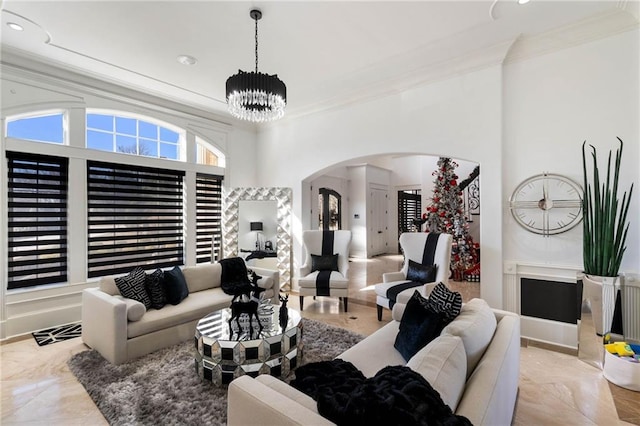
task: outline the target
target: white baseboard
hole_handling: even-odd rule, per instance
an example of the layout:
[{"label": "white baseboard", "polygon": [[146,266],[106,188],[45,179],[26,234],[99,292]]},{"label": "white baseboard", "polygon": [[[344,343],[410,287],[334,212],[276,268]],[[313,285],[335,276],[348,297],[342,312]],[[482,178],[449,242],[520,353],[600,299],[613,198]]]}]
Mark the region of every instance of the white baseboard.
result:
[{"label": "white baseboard", "polygon": [[81,303],[77,304],[53,308],[43,311],[33,312],[23,315],[13,317],[8,319],[2,323],[2,340],[11,338],[27,334],[44,329],[51,328],[61,325],[77,322],[81,320]]},{"label": "white baseboard", "polygon": [[577,349],[578,337],[577,324],[572,324],[525,316],[521,316],[521,337],[536,341],[565,347],[573,349]]}]

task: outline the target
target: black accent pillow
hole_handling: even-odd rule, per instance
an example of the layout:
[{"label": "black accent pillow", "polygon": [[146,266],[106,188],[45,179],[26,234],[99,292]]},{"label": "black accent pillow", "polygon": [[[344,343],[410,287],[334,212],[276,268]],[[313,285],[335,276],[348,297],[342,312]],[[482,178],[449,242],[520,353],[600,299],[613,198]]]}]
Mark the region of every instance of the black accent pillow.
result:
[{"label": "black accent pillow", "polygon": [[407,304],[400,323],[399,330],[394,343],[394,347],[398,350],[406,361],[407,361],[421,349],[438,336],[447,323],[445,313],[433,311],[429,306],[428,300],[422,297],[416,290]]},{"label": "black accent pillow", "polygon": [[412,281],[426,283],[434,282],[436,274],[437,269],[437,265],[423,265],[414,261],[409,259],[408,269],[406,279]]},{"label": "black accent pillow", "polygon": [[185,278],[180,268],[177,266],[172,269],[164,272],[164,279],[163,281],[167,302],[173,305],[177,305],[187,297],[189,293]]},{"label": "black accent pillow", "polygon": [[160,309],[166,305],[167,299],[164,287],[164,271],[158,268],[152,273],[146,275],[145,286],[150,298],[151,302],[151,307],[155,309]]},{"label": "black accent pillow", "polygon": [[444,313],[448,323],[449,322],[459,315],[462,305],[462,298],[460,293],[451,291],[440,281],[434,288],[430,294],[428,301],[429,307],[432,311]]},{"label": "black accent pillow", "polygon": [[143,303],[146,309],[150,309],[152,306],[150,298],[145,287],[146,274],[144,270],[139,267],[136,267],[128,274],[126,276],[115,278],[115,284],[123,297],[135,300]]},{"label": "black accent pillow", "polygon": [[312,265],[311,268],[311,272],[316,271],[338,271],[338,254],[326,255],[317,255],[311,254]]}]

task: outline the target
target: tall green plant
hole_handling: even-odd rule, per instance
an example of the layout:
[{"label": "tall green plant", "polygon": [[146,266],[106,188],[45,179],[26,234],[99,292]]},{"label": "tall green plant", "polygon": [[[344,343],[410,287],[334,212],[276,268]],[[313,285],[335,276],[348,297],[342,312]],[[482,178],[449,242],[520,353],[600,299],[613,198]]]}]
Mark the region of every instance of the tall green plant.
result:
[{"label": "tall green plant", "polygon": [[593,163],[592,182],[589,182],[585,148],[586,140],[583,144],[582,149],[585,194],[583,202],[583,251],[584,273],[591,275],[611,277],[617,276],[626,247],[625,245],[629,224],[626,220],[633,189],[633,182],[627,195],[626,191],[620,204],[618,196],[618,186],[620,166],[623,148],[623,141],[619,138],[620,145],[616,152],[615,163],[612,176],[611,150],[609,152],[607,174],[605,183],[601,183],[597,160],[596,148],[590,145]]}]

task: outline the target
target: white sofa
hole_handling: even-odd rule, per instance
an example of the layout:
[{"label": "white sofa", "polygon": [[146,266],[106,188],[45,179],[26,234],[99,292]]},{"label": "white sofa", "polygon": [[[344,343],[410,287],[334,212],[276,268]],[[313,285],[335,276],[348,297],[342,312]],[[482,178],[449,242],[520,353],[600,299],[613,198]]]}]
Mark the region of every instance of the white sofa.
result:
[{"label": "white sofa", "polygon": [[[220,286],[222,269],[220,263],[184,267],[182,271],[189,290],[189,296],[177,305],[166,304],[161,310],[151,309],[146,311],[141,303],[121,298],[113,276],[103,277],[98,288],[84,289],[82,299],[82,338],[85,344],[99,352],[105,359],[114,364],[120,364],[163,348],[194,338],[195,326],[201,318],[212,312],[229,306],[233,296],[225,294]],[[257,285],[266,289],[263,297],[272,299],[272,303],[278,303],[279,283],[279,272],[260,268],[252,268],[261,278]],[[138,320],[132,321],[132,309],[142,309],[144,313]]]},{"label": "white sofa", "polygon": [[[510,425],[513,417],[518,388],[520,352],[520,320],[518,314],[492,309],[482,299],[474,299],[463,306],[461,314],[443,330],[440,336],[423,348],[407,362],[394,347],[394,342],[399,329],[399,321],[406,305],[397,302],[393,309],[394,320],[339,356],[343,360],[351,362],[369,378],[387,365],[405,365],[422,374],[440,394],[445,403],[450,406],[455,414],[465,416],[475,425]],[[313,399],[276,378],[266,375],[261,375],[254,379],[248,376],[241,376],[230,383],[228,398],[228,425],[331,425],[330,421],[319,415]]]}]

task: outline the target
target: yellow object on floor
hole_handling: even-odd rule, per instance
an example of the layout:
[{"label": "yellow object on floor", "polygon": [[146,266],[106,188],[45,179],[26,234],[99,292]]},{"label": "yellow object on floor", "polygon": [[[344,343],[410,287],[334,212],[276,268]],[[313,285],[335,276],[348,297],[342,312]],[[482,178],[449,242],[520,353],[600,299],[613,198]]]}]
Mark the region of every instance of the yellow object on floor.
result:
[{"label": "yellow object on floor", "polygon": [[609,353],[616,354],[620,356],[634,356],[634,352],[631,348],[628,343],[624,342],[613,342],[615,343],[605,344],[605,348]]}]

